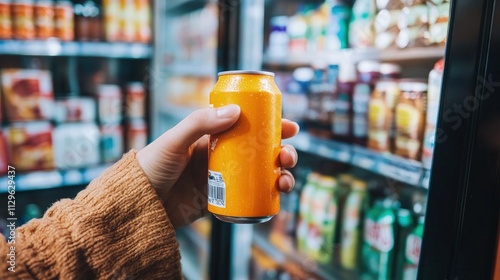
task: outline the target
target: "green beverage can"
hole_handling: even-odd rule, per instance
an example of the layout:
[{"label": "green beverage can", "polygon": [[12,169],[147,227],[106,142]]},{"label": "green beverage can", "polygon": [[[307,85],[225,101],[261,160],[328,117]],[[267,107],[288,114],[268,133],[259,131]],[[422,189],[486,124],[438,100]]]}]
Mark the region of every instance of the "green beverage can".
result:
[{"label": "green beverage can", "polygon": [[343,214],[344,214],[342,226],[341,248],[340,257],[340,263],[343,268],[351,270],[357,267],[360,250],[362,224],[365,211],[367,210],[368,203],[367,184],[365,181],[355,179],[351,181],[351,191],[347,197]]},{"label": "green beverage can", "polygon": [[335,196],[335,192],[337,185],[336,179],[330,176],[322,176],[318,184],[318,188],[314,194],[313,199],[314,202],[311,209],[311,225],[308,238],[307,252],[309,256],[315,259],[320,263],[329,263],[332,259],[334,248],[334,236],[337,218],[337,204]]},{"label": "green beverage can", "polygon": [[321,175],[315,172],[308,173],[307,179],[300,195],[299,204],[299,215],[296,234],[297,238],[297,246],[299,251],[305,252],[309,229],[311,221],[311,214],[310,210],[312,203],[313,196],[317,188]]},{"label": "green beverage can", "polygon": [[413,218],[412,214],[410,210],[401,208],[397,212],[397,227],[396,232],[397,240],[395,272],[395,276],[394,279],[399,280],[403,279],[403,271],[405,264],[405,254],[407,239],[409,235],[413,229]]},{"label": "green beverage can", "polygon": [[405,260],[403,268],[402,279],[405,280],[413,280],[417,279],[417,274],[420,254],[425,220],[424,216],[421,216],[417,225],[409,235],[406,239],[406,246],[404,252]]},{"label": "green beverage can", "polygon": [[390,199],[376,200],[374,207],[367,214],[364,225],[364,238],[362,252],[363,263],[362,264],[363,275],[367,278],[377,280],[385,280],[392,279],[393,263],[395,252],[395,244],[396,240],[395,235],[396,218],[395,209],[398,203]]}]

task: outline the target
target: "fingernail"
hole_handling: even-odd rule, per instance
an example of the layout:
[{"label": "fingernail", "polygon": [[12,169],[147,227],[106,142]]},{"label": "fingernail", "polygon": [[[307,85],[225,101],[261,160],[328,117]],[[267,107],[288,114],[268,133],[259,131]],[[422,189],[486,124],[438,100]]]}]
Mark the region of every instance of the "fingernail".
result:
[{"label": "fingernail", "polygon": [[228,105],[223,107],[217,108],[216,113],[218,118],[224,119],[225,118],[231,118],[239,114],[240,112],[240,107],[237,105],[231,104],[233,105]]},{"label": "fingernail", "polygon": [[286,149],[289,153],[291,156],[294,163],[297,161],[297,156],[295,152],[291,147],[285,146],[284,149]]}]

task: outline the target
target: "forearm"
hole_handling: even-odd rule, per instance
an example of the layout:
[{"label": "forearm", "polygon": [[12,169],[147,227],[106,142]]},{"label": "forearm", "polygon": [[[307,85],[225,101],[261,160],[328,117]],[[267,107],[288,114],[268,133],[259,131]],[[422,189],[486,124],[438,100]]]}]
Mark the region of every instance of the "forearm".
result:
[{"label": "forearm", "polygon": [[[174,230],[160,201],[135,159],[135,153],[131,152],[94,181],[73,200],[65,199],[54,204],[41,219],[34,220],[19,229],[16,241],[17,262],[20,274],[26,271],[33,277],[39,279],[51,278],[70,279],[120,279],[134,277],[141,279],[180,279],[180,256]],[[7,270],[5,256],[2,249],[0,279],[11,276],[13,272]],[[1,247],[6,243],[2,240]]]}]

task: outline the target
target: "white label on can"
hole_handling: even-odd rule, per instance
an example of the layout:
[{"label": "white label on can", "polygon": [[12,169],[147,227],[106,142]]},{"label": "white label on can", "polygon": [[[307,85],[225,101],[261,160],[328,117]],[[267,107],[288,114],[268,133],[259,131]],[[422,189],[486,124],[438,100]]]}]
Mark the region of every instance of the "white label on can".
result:
[{"label": "white label on can", "polygon": [[221,173],[209,170],[208,175],[208,203],[214,206],[222,208],[226,208],[226,188],[225,183],[223,177]]}]

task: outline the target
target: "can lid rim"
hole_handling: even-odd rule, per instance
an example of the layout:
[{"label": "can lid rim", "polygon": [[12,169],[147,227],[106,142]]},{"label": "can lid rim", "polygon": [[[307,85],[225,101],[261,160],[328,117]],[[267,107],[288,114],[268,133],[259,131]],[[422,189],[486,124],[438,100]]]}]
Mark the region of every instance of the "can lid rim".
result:
[{"label": "can lid rim", "polygon": [[218,76],[228,75],[241,74],[260,75],[266,75],[274,77],[275,75],[274,73],[266,71],[254,70],[233,70],[231,71],[223,71],[218,73]]}]

